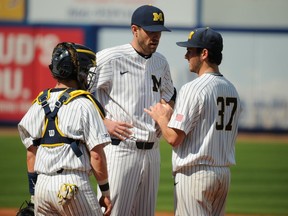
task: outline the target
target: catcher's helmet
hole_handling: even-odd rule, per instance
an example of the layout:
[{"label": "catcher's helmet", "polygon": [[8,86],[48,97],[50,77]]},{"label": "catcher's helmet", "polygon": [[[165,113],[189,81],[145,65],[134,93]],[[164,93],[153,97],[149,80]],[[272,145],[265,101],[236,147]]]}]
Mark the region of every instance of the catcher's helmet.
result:
[{"label": "catcher's helmet", "polygon": [[[89,73],[89,69],[96,66],[96,54],[89,48],[83,45],[67,42],[62,42],[57,45],[53,50],[51,63],[49,66],[50,69],[54,78],[62,80],[74,80],[78,81],[79,87],[85,90],[90,86],[87,83],[87,77]],[[92,78],[88,80],[93,80]]]}]

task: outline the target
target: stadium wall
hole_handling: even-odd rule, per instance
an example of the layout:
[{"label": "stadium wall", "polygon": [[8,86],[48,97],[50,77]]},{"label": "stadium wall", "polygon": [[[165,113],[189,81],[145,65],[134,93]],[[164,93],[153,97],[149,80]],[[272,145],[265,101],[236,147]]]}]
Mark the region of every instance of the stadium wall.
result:
[{"label": "stadium wall", "polygon": [[[195,75],[189,73],[187,61],[183,58],[186,51],[176,46],[175,42],[185,40],[192,28],[202,26],[209,26],[223,34],[224,41],[223,62],[220,67],[221,72],[233,82],[238,90],[243,104],[243,112],[240,125],[240,130],[247,131],[274,131],[284,133],[288,133],[288,87],[286,83],[288,79],[286,53],[288,46],[288,15],[285,10],[288,6],[288,1],[280,0],[182,0],[180,5],[171,0],[162,1],[156,0],[148,2],[159,7],[164,11],[166,25],[172,29],[171,33],[163,33],[158,51],[165,55],[169,62],[175,86],[179,90],[183,84],[195,79]],[[54,85],[47,66],[50,62],[50,56],[53,48],[58,42],[66,40],[85,44],[97,51],[107,47],[129,42],[132,38],[130,30],[130,18],[134,9],[143,4],[148,4],[143,0],[121,0],[117,1],[109,0],[26,0],[3,0],[0,9],[0,125],[9,126],[15,126],[24,114],[39,91]]]}]

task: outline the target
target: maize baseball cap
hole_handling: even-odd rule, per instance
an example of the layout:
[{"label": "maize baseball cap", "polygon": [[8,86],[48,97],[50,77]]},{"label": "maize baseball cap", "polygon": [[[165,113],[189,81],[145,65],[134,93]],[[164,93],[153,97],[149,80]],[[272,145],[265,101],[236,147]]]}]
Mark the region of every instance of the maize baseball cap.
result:
[{"label": "maize baseball cap", "polygon": [[172,31],[170,30],[164,26],[164,15],[163,11],[158,8],[151,5],[143,5],[136,9],[132,15],[131,21],[131,25],[136,25],[142,28],[147,31],[153,32],[168,31]]},{"label": "maize baseball cap", "polygon": [[187,41],[181,42],[177,42],[176,44],[181,47],[194,48],[205,48],[212,51],[217,52],[221,52],[223,49],[223,40],[221,34],[208,27],[204,27],[206,28],[197,28],[190,32],[189,36]]}]

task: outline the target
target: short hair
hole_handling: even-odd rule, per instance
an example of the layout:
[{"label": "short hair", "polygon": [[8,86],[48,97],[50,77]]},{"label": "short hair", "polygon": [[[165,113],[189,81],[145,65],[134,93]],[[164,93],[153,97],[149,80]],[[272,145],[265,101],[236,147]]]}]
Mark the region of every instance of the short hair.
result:
[{"label": "short hair", "polygon": [[[214,50],[214,52],[208,49],[207,48],[208,52],[208,60],[210,63],[220,65],[222,61],[223,55],[222,57],[222,52],[215,52]],[[198,54],[200,54],[203,50],[205,48],[196,48],[197,55]]]}]

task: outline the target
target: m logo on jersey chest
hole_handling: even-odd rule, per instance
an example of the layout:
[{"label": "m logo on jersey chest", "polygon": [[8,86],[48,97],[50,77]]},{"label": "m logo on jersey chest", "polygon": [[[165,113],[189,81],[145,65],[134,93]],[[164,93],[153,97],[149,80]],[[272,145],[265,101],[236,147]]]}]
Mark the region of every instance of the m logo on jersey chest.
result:
[{"label": "m logo on jersey chest", "polygon": [[158,81],[157,78],[157,77],[153,75],[152,74],[153,86],[153,90],[154,92],[158,92],[158,91],[161,86],[161,76]]}]

